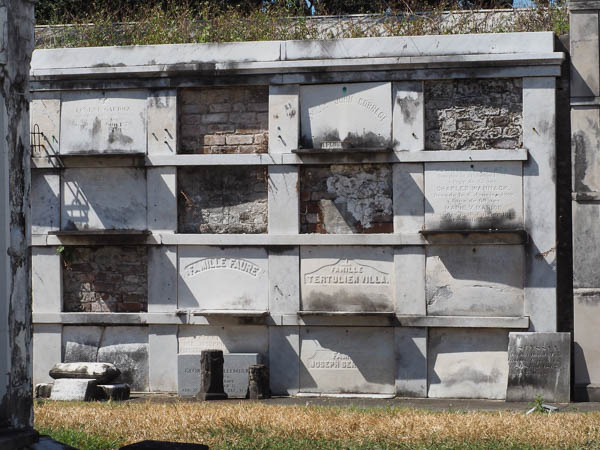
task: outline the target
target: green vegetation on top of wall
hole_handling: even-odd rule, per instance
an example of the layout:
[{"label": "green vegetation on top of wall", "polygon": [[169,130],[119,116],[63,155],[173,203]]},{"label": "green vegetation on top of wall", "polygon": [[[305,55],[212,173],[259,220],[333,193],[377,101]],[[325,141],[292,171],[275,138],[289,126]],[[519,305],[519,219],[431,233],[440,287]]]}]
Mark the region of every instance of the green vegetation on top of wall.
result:
[{"label": "green vegetation on top of wall", "polygon": [[568,33],[568,15],[566,7],[560,2],[550,6],[528,9],[483,10],[479,9],[456,9],[457,3],[437,2],[434,7],[427,3],[405,3],[403,9],[389,9],[379,14],[340,16],[308,16],[304,7],[276,2],[254,7],[242,7],[204,2],[192,5],[168,0],[166,6],[159,3],[146,8],[94,9],[85,12],[78,16],[55,15],[51,22],[70,21],[70,25],[46,25],[36,27],[36,48],[47,48],[159,44],[227,42],[274,40],[333,39],[343,38],[475,33],[552,31],[558,35]]}]

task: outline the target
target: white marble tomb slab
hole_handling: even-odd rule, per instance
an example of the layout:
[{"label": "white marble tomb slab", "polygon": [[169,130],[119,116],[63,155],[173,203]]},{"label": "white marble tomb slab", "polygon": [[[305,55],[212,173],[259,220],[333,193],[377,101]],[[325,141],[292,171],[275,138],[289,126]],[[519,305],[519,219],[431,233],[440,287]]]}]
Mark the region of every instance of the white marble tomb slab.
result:
[{"label": "white marble tomb slab", "polygon": [[87,92],[77,91],[63,93],[62,98],[61,125],[60,129],[61,141],[60,154],[87,153],[119,153],[146,152],[146,106],[147,92],[140,90],[123,90],[121,91],[91,91]]},{"label": "white marble tomb slab", "polygon": [[301,344],[300,391],[304,393],[343,394],[384,394],[393,395],[395,391],[395,365],[393,329],[380,327],[300,327]]},{"label": "white marble tomb slab", "polygon": [[267,310],[269,290],[268,279],[268,255],[265,249],[252,247],[238,248],[220,248],[200,246],[181,246],[178,251],[179,263],[178,292],[178,302],[179,308],[191,308],[209,310]]},{"label": "white marble tomb slab", "polygon": [[426,248],[426,287],[427,313],[432,315],[453,316],[524,316],[523,278],[525,254],[523,246],[515,245],[489,245],[487,246],[431,246]]},{"label": "white marble tomb slab", "polygon": [[507,161],[503,162],[469,162],[425,163],[425,227],[429,230],[441,229],[445,230],[468,229],[500,229],[519,228],[523,226],[522,162],[517,161]]},{"label": "white marble tomb slab", "polygon": [[508,379],[508,331],[500,329],[481,329],[431,328],[429,332],[428,359],[428,396],[432,398],[472,398],[505,399]]},{"label": "white marble tomb slab", "polygon": [[390,82],[362,83],[315,85],[300,86],[300,94],[301,148],[317,148],[330,150],[354,148],[372,148],[391,147],[392,133],[392,94]]},{"label": "white marble tomb slab", "polygon": [[307,246],[301,248],[301,303],[303,311],[322,311],[381,312],[394,310],[394,287],[393,283],[394,265],[393,250],[389,247],[315,247]]},{"label": "white marble tomb slab", "polygon": [[143,230],[147,229],[147,215],[146,208],[147,198],[145,169],[112,167],[110,168],[74,168],[64,169],[61,179],[61,230],[83,230],[130,229]]}]

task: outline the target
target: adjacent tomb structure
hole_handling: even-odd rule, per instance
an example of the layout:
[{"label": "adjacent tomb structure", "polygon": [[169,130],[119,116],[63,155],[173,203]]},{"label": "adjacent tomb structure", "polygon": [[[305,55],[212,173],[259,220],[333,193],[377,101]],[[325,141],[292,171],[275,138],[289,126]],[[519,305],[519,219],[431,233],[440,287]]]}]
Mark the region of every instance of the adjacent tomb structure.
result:
[{"label": "adjacent tomb structure", "polygon": [[600,281],[597,270],[600,252],[600,236],[597,224],[600,216],[600,193],[598,159],[600,144],[598,132],[600,124],[600,68],[599,63],[600,35],[598,23],[600,10],[600,2],[573,0],[569,2],[570,24],[571,82],[570,88],[571,120],[571,145],[573,166],[572,175],[573,290],[573,314],[574,342],[573,353],[574,375],[574,393],[577,400],[588,401],[600,401],[600,348],[596,334],[600,323]]},{"label": "adjacent tomb structure", "polygon": [[39,134],[32,161],[32,218],[35,382],[46,382],[48,369],[60,361],[113,361],[134,391],[169,391],[195,396],[194,377],[202,350],[223,350],[226,361],[252,353],[251,359],[235,366],[242,372],[259,361],[268,366],[271,390],[276,395],[342,395],[505,398],[509,381],[509,331],[542,332],[540,340],[557,332],[555,170],[555,91],[564,55],[555,51],[553,33],[439,36],[313,41],[39,50],[34,53],[32,123]]}]

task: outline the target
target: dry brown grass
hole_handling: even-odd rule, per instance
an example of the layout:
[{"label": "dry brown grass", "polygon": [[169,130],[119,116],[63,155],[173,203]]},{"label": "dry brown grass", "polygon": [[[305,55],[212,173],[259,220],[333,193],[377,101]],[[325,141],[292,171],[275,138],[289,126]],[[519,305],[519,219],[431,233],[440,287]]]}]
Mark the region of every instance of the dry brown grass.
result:
[{"label": "dry brown grass", "polygon": [[448,442],[484,445],[488,442],[495,445],[567,448],[587,448],[600,446],[600,413],[563,413],[526,415],[516,412],[431,412],[408,409],[360,409],[270,405],[250,402],[224,403],[118,403],[62,403],[44,402],[35,407],[36,427],[77,429],[86,433],[105,436],[127,443],[150,439],[186,442],[201,442],[218,447],[235,444],[236,434],[246,437],[257,433],[265,440],[306,439],[318,441],[331,440],[343,443],[351,439],[352,444],[377,443],[384,445],[423,445]]}]

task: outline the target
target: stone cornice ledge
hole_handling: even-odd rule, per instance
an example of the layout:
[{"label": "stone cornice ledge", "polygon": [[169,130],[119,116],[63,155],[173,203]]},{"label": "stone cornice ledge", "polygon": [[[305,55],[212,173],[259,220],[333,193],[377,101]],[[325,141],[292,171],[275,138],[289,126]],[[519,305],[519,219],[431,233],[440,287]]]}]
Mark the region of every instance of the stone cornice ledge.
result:
[{"label": "stone cornice ledge", "polygon": [[[506,66],[560,66],[564,60],[564,53],[553,52],[547,53],[501,54],[406,57],[304,60],[292,61],[221,63],[184,63],[172,65],[118,66],[84,67],[45,69],[32,69],[31,76],[33,80],[66,78],[127,77],[133,76],[140,77],[171,76],[189,73],[209,73],[213,75],[259,75],[288,74],[309,72],[383,71],[381,70],[466,68]],[[543,77],[548,73],[542,73]]]},{"label": "stone cornice ledge", "polygon": [[[287,235],[265,234],[197,234],[155,233],[136,237],[135,245],[203,245],[243,247],[250,246],[313,246],[317,245],[328,246],[353,245],[417,246],[430,245],[521,245],[528,241],[527,233],[523,230],[474,230],[439,230],[426,237],[423,233],[323,234],[291,234]],[[79,236],[75,233],[67,236],[59,236],[48,234],[33,234],[31,238],[31,246],[90,245],[121,245],[132,244],[133,237],[127,234],[119,235],[102,234],[92,235],[83,232]]]},{"label": "stone cornice ledge", "polygon": [[[393,313],[349,313],[339,312],[335,313],[327,312],[299,312],[295,314],[270,314],[260,311],[261,315],[254,314],[257,324],[276,326],[305,325],[352,326],[384,326],[483,328],[529,329],[529,316],[516,317],[442,316],[401,315]],[[188,314],[183,311],[172,311],[174,312],[133,313],[33,313],[33,324],[97,325],[206,325],[218,322],[229,322],[244,321],[250,318],[246,313],[232,310],[229,315],[224,311],[219,311],[215,315],[213,310],[201,315]]]},{"label": "stone cornice ledge", "polygon": [[[515,33],[346,39],[324,41],[279,41],[203,44],[184,44],[35,50],[31,66],[31,77],[38,80],[45,79],[142,76],[167,76],[185,73],[202,72],[213,74],[276,74],[280,73],[373,70],[393,70],[402,69],[467,67],[560,65],[564,59],[564,53],[554,52],[553,34],[549,32],[535,33]],[[528,41],[527,51],[523,51],[523,41]]]},{"label": "stone cornice ledge", "polygon": [[600,1],[596,0],[569,0],[568,7],[569,11],[575,11],[582,10],[591,11],[600,9]]}]

